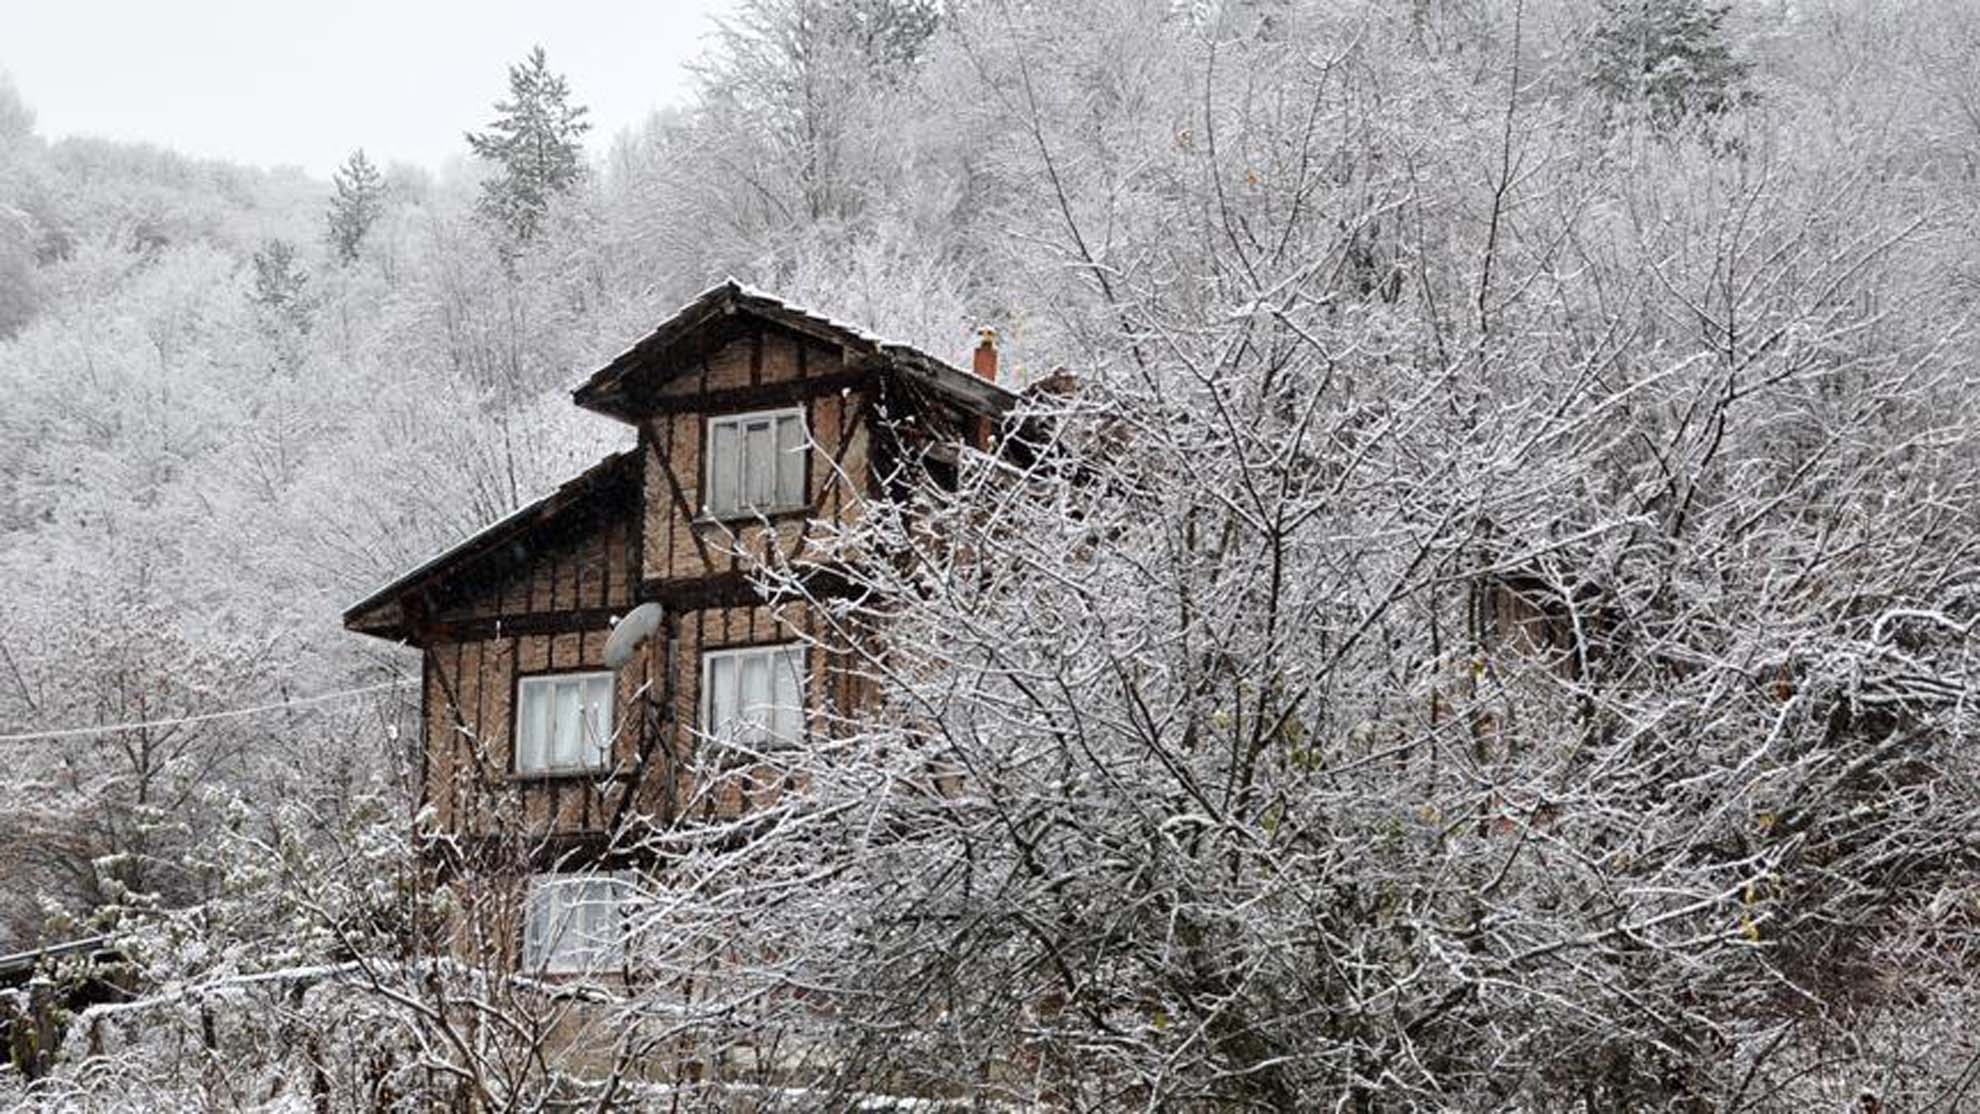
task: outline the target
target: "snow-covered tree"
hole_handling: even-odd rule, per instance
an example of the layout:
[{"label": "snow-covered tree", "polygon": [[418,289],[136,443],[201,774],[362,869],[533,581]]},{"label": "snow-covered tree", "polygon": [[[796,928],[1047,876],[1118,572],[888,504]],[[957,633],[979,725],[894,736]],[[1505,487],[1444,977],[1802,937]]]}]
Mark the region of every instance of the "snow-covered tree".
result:
[{"label": "snow-covered tree", "polygon": [[523,62],[509,67],[509,99],[495,104],[498,115],[485,131],[468,133],[467,142],[475,155],[496,165],[496,175],[484,183],[479,211],[519,243],[535,237],[553,198],[576,184],[585,174],[582,137],[591,127],[585,106],[572,103],[566,78],[549,70],[544,49],[538,45]]},{"label": "snow-covered tree", "polygon": [[346,264],[356,261],[366,235],[382,213],[386,194],[384,178],[360,149],[354,151],[332,177],[333,193],[326,212],[327,237],[338,260]]},{"label": "snow-covered tree", "polygon": [[742,177],[771,210],[769,217],[783,225],[848,217],[861,206],[855,176],[859,140],[878,138],[859,129],[862,111],[871,106],[877,94],[911,80],[939,21],[936,6],[923,0],[748,0],[718,22],[712,51],[700,68],[708,114],[732,135],[728,172]]},{"label": "snow-covered tree", "polygon": [[1725,22],[1731,8],[1703,0],[1603,0],[1590,43],[1592,58],[1591,84],[1621,111],[1640,114],[1659,127],[1674,127],[1690,119],[1707,119],[1724,113],[1755,94],[1745,84],[1751,66],[1737,57],[1728,41]]}]

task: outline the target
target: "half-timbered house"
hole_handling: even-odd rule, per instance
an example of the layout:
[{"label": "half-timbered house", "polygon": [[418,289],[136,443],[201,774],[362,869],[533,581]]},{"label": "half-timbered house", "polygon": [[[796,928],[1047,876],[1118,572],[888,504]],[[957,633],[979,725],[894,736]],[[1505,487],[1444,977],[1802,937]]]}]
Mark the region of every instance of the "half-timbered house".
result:
[{"label": "half-timbered house", "polygon": [[[514,924],[502,929],[526,967],[544,971],[610,965],[587,919],[611,915],[619,868],[640,866],[628,828],[695,823],[694,808],[718,815],[748,808],[751,779],[735,779],[719,793],[705,793],[710,746],[728,743],[743,755],[805,744],[819,707],[856,708],[862,697],[850,673],[806,649],[807,606],[761,599],[751,568],[762,560],[802,569],[817,596],[831,594],[834,571],[807,542],[888,494],[885,481],[902,452],[953,462],[962,443],[982,444],[1015,400],[996,380],[994,341],[985,334],[969,371],[728,281],[703,293],[576,388],[575,404],[634,426],[637,443],[382,587],[344,613],[347,629],[418,648],[423,658],[422,795],[434,871],[470,886],[491,848],[526,847]],[[659,605],[663,618],[627,664],[609,670],[604,651],[615,621],[643,603]]]}]

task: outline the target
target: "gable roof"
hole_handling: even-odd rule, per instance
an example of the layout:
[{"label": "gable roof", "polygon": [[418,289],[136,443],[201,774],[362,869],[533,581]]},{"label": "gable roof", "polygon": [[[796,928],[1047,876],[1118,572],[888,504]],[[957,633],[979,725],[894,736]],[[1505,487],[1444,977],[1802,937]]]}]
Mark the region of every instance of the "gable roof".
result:
[{"label": "gable roof", "polygon": [[[932,392],[969,413],[1001,418],[1018,402],[1017,394],[905,344],[891,341],[749,287],[731,278],[701,293],[572,391],[576,405],[632,423],[644,414],[638,396],[686,367],[694,357],[734,335],[734,319],[744,315],[842,349],[849,365],[883,369]],[[385,584],[343,611],[345,628],[394,640],[414,637],[419,616],[407,613],[406,604],[413,594],[433,589],[461,571],[523,559],[525,537],[596,508],[600,494],[619,483],[638,485],[638,450],[610,455],[551,492],[492,523]]]},{"label": "gable roof", "polygon": [[396,640],[411,636],[412,617],[402,612],[402,598],[458,571],[465,565],[494,555],[506,545],[575,512],[592,510],[591,495],[616,483],[633,483],[637,479],[638,452],[634,448],[607,456],[546,495],[523,506],[428,559],[365,596],[342,612],[345,628]]},{"label": "gable roof", "polygon": [[641,372],[665,378],[684,369],[714,326],[735,315],[744,314],[845,349],[850,361],[891,368],[971,412],[993,416],[1005,414],[1017,401],[1013,392],[910,346],[881,338],[857,326],[819,314],[728,278],[698,295],[636,343],[595,372],[572,392],[578,406],[625,421],[636,421],[642,415],[631,382]]}]

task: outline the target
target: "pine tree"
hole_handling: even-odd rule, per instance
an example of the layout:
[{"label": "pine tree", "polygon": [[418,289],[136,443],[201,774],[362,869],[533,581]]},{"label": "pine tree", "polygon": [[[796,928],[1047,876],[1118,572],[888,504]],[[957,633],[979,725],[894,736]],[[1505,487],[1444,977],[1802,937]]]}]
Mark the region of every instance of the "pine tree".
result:
[{"label": "pine tree", "polygon": [[344,164],[333,176],[334,194],[330,201],[327,216],[328,240],[339,262],[349,264],[357,259],[362,241],[383,210],[386,183],[360,147],[352,153]]},{"label": "pine tree", "polygon": [[932,0],[840,0],[838,4],[828,5],[825,14],[828,20],[839,23],[858,46],[860,54],[874,70],[877,78],[890,82],[898,81],[913,70],[941,22],[941,7]]},{"label": "pine tree", "polygon": [[310,330],[312,308],[307,289],[309,276],[299,263],[295,246],[287,241],[276,238],[267,240],[252,256],[253,277],[250,301],[264,312],[270,322],[288,326],[298,333],[306,333]]},{"label": "pine tree", "polygon": [[1602,0],[1602,22],[1593,35],[1594,68],[1590,81],[1613,105],[1641,110],[1656,127],[1673,129],[1684,122],[1717,116],[1753,97],[1742,85],[1751,65],[1734,57],[1722,25],[1730,8],[1704,0]]},{"label": "pine tree", "polygon": [[552,196],[573,186],[584,174],[581,139],[591,124],[583,118],[588,108],[569,103],[569,89],[564,77],[548,70],[544,49],[537,45],[524,63],[509,68],[510,99],[496,104],[499,115],[484,132],[467,134],[467,140],[475,155],[499,164],[502,174],[485,183],[479,210],[520,242],[534,237]]}]

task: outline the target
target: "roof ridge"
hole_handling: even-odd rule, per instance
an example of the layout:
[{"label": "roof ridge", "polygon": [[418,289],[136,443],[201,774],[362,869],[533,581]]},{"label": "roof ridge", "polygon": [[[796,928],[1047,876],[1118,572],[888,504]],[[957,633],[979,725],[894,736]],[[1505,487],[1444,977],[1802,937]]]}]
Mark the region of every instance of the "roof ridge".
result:
[{"label": "roof ridge", "polygon": [[925,365],[917,369],[952,399],[974,408],[1007,409],[1018,396],[1003,385],[982,378],[915,345],[878,334],[863,326],[807,307],[729,275],[691,298],[646,334],[594,372],[571,391],[573,401],[581,407],[625,421],[635,420],[636,410],[622,392],[625,379],[653,355],[689,338],[708,324],[713,311],[726,299],[730,307],[753,312],[773,322],[798,331],[823,330],[851,342],[851,346],[866,352]]}]

